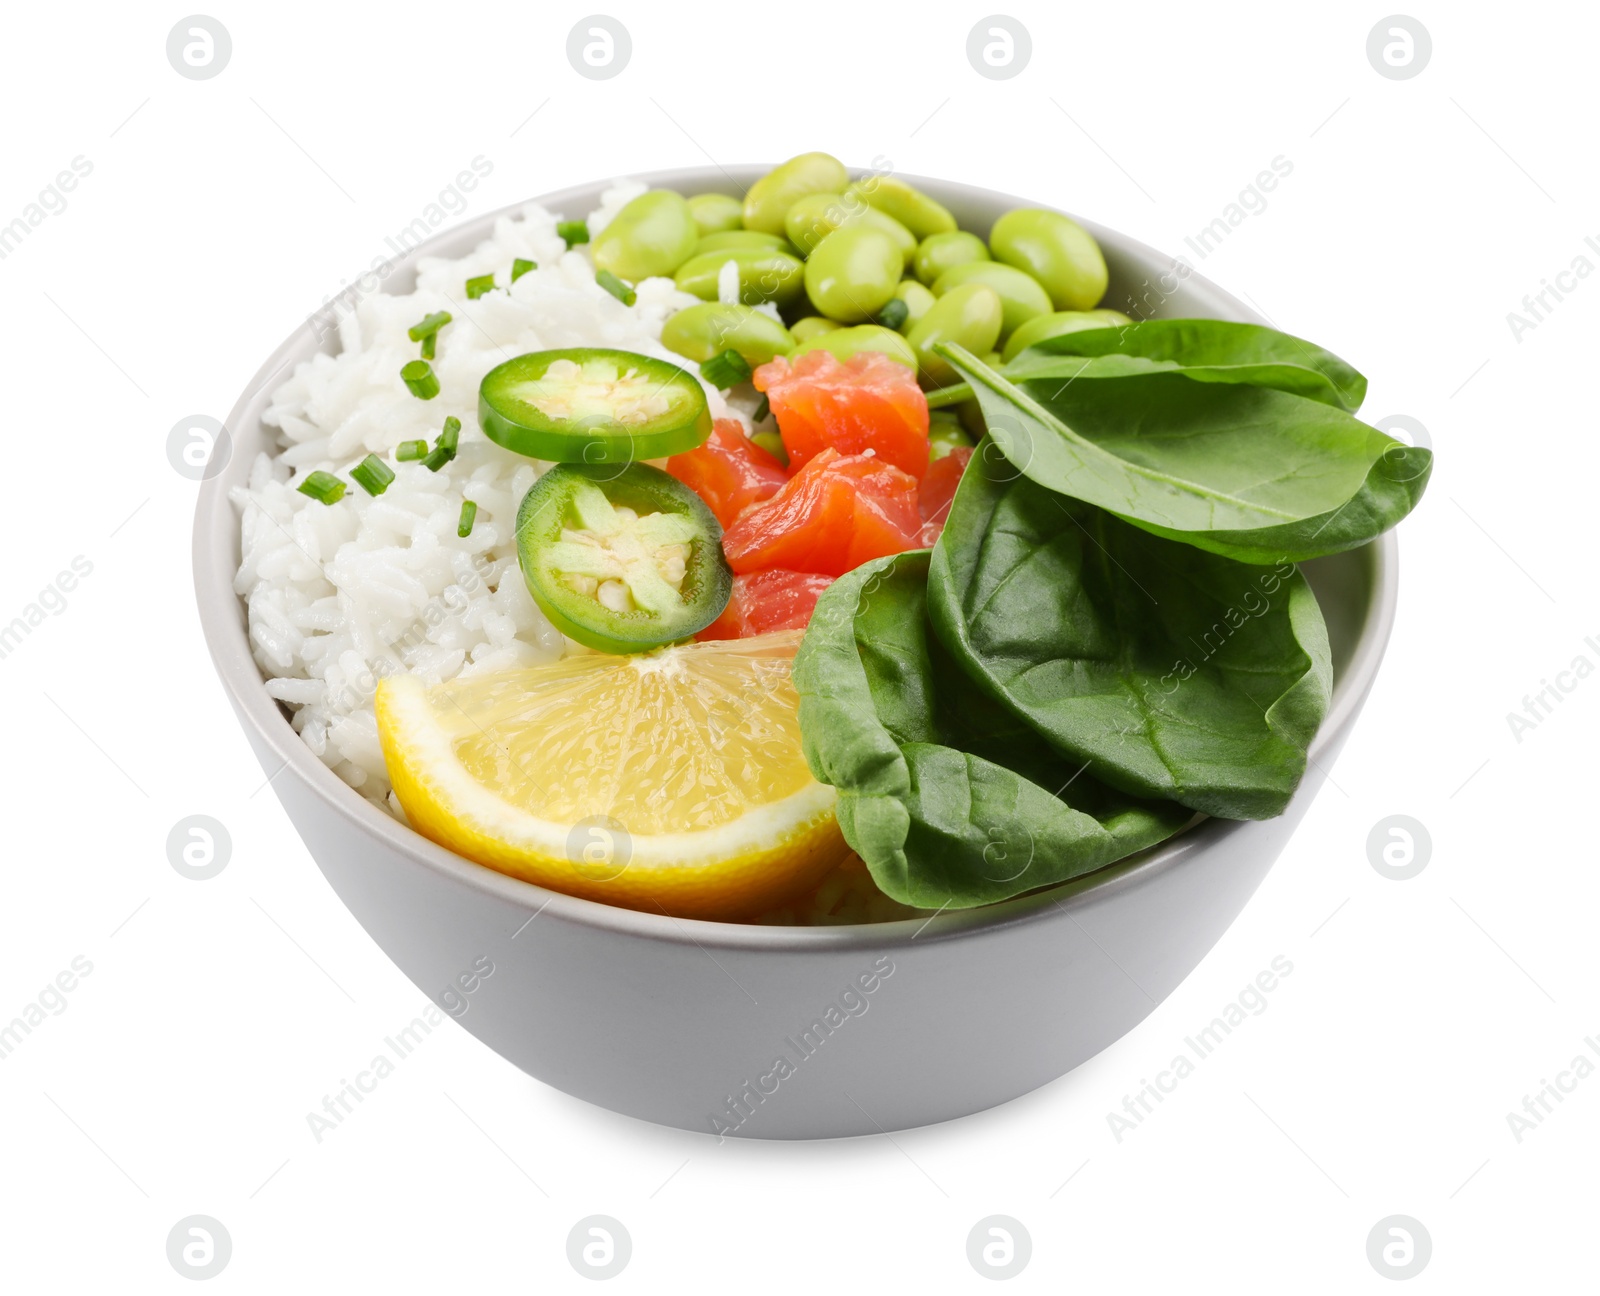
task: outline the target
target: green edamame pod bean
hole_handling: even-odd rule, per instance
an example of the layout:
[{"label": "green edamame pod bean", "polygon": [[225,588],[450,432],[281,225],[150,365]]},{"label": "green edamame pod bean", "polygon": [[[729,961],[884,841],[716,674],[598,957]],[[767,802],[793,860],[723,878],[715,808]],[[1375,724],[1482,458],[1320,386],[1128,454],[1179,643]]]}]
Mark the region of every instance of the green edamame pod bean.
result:
[{"label": "green edamame pod bean", "polygon": [[886,233],[897,246],[902,256],[902,274],[910,265],[918,245],[916,238],[900,222],[876,209],[868,207],[864,210],[859,218],[862,223]]},{"label": "green edamame pod bean", "polygon": [[826,350],[842,362],[856,354],[868,351],[880,352],[914,370],[917,368],[917,357],[908,341],[898,333],[878,325],[867,324],[853,327],[834,329],[801,342],[790,354],[791,361],[810,351]]},{"label": "green edamame pod bean", "polygon": [[650,190],[627,203],[591,242],[592,257],[597,270],[607,271],[632,284],[651,276],[671,276],[692,254],[700,233],[685,199],[675,191]]},{"label": "green edamame pod bean", "polygon": [[767,314],[749,306],[708,302],[690,306],[671,315],[662,326],[661,343],[668,349],[694,362],[707,360],[730,349],[735,351],[753,368],[793,349],[796,340],[782,324]]},{"label": "green edamame pod bean", "polygon": [[742,227],[742,202],[738,199],[721,193],[703,193],[690,196],[686,200],[701,236],[727,231],[736,231]]},{"label": "green edamame pod bean", "polygon": [[1046,290],[1056,311],[1084,311],[1095,307],[1107,291],[1108,271],[1102,252],[1093,237],[1073,220],[1053,210],[1024,208],[1006,213],[995,222],[988,242],[995,259],[1030,273]]},{"label": "green edamame pod bean", "polygon": [[949,409],[931,410],[929,426],[930,460],[936,460],[946,456],[957,448],[971,448],[975,443],[963,425],[958,414]]},{"label": "green edamame pod bean", "polygon": [[870,205],[899,221],[920,241],[935,234],[956,231],[957,223],[953,215],[941,204],[902,181],[890,176],[873,176],[858,182],[845,192],[859,192]]},{"label": "green edamame pod bean", "polygon": [[931,287],[937,298],[965,283],[980,282],[988,284],[1000,297],[1003,309],[1001,336],[1005,337],[1018,327],[1034,317],[1051,313],[1051,300],[1044,288],[1029,274],[1012,266],[988,260],[973,261],[949,268]]},{"label": "green edamame pod bean", "polygon": [[791,205],[799,198],[812,193],[842,191],[848,183],[848,175],[842,163],[827,153],[811,152],[792,157],[755,182],[746,194],[742,214],[745,228],[776,234],[784,233],[785,218]]},{"label": "green edamame pod bean", "polygon": [[758,446],[776,459],[786,468],[789,464],[789,460],[787,450],[782,441],[780,432],[768,430],[753,433],[749,438],[751,442]]},{"label": "green edamame pod bean", "polygon": [[948,385],[960,380],[946,359],[932,352],[933,345],[944,342],[954,342],[980,357],[993,349],[999,336],[1003,318],[1003,305],[997,292],[987,284],[976,282],[957,286],[936,300],[906,337],[918,358],[919,380],[928,388]]},{"label": "green edamame pod bean", "polygon": [[679,289],[708,301],[717,301],[720,272],[728,261],[737,264],[741,303],[752,306],[769,300],[783,306],[799,297],[806,268],[799,260],[784,252],[768,248],[730,248],[695,255],[680,266],[674,279]]},{"label": "green edamame pod bean", "polygon": [[961,402],[953,407],[962,425],[975,442],[981,439],[987,432],[987,427],[980,402],[975,398]]},{"label": "green edamame pod bean", "polygon": [[958,265],[991,259],[988,248],[981,239],[967,231],[955,230],[929,236],[918,245],[913,261],[913,266],[917,279],[926,285],[933,285],[944,272]]},{"label": "green edamame pod bean", "polygon": [[1035,316],[1018,327],[1009,337],[1002,352],[1002,360],[1008,363],[1024,349],[1044,339],[1076,331],[1113,327],[1132,322],[1125,314],[1110,310],[1095,310],[1085,312],[1067,311]]},{"label": "green edamame pod bean", "polygon": [[832,193],[805,195],[791,206],[784,222],[789,241],[807,256],[827,234],[845,224],[859,221],[873,226],[888,234],[898,245],[908,265],[917,248],[917,241],[902,224],[867,204],[860,196]]},{"label": "green edamame pod bean", "polygon": [[693,255],[732,248],[762,248],[787,252],[792,252],[789,243],[782,237],[757,231],[737,229],[702,236],[696,243]]},{"label": "green edamame pod bean", "polygon": [[822,334],[843,328],[839,322],[818,316],[805,316],[789,326],[789,331],[797,343],[804,343]]},{"label": "green edamame pod bean", "polygon": [[844,225],[825,236],[816,246],[804,266],[805,289],[818,313],[845,323],[860,323],[875,314],[895,293],[904,264],[902,254],[889,235],[869,225],[857,222]]},{"label": "green edamame pod bean", "polygon": [[935,297],[931,290],[915,279],[903,279],[897,287],[895,295],[906,303],[908,310],[908,317],[901,325],[899,331],[903,334],[908,334],[934,303]]}]

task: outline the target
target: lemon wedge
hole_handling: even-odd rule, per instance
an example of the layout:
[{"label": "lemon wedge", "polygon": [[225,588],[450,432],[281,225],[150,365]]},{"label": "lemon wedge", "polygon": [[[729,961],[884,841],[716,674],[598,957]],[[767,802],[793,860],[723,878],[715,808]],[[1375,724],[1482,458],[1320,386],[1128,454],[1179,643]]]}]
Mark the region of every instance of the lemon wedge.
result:
[{"label": "lemon wedge", "polygon": [[848,853],[834,816],[836,790],[813,779],[802,753],[791,665],[802,632],[792,631],[749,639],[687,644],[633,656],[575,655],[548,665],[462,679],[431,687],[412,675],[382,680],[375,700],[381,743],[395,792],[413,828],[434,841],[477,863],[555,890],[621,906],[684,917],[737,920],[808,891]]}]

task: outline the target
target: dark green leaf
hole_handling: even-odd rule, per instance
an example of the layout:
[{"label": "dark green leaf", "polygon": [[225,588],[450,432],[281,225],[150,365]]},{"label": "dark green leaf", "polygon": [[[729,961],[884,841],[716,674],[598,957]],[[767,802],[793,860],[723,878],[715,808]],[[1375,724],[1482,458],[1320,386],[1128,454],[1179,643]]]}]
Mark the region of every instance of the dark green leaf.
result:
[{"label": "dark green leaf", "polygon": [[[1074,378],[1078,375],[1111,377],[1176,371],[1197,381],[1249,384],[1291,393],[1354,413],[1360,406],[1366,394],[1366,378],[1336,355],[1312,343],[1261,325],[1201,319],[1148,320],[1128,325],[1068,333],[1046,338],[1019,353],[1004,369],[1010,381]],[[1086,367],[1082,358],[1104,358]]]},{"label": "dark green leaf", "polygon": [[1168,837],[1193,816],[1170,802],[1141,802],[1116,793],[1054,752],[1017,719],[979,696],[928,632],[925,610],[928,554],[916,552],[870,562],[835,582],[820,599],[793,668],[807,758],[816,777],[838,787],[840,827],[886,894],[903,903],[925,908],[973,907],[1083,875]]},{"label": "dark green leaf", "polygon": [[1033,378],[1014,384],[957,346],[944,351],[974,387],[990,436],[1006,457],[1031,479],[1056,492],[1100,506],[1147,530],[1250,563],[1297,561],[1357,547],[1396,524],[1421,498],[1431,467],[1431,452],[1402,444],[1329,404],[1245,383],[1194,380],[1174,371],[1121,377]]},{"label": "dark green leaf", "polygon": [[1105,783],[1133,795],[1169,798],[1195,810],[1231,818],[1267,818],[1281,813],[1305,772],[1307,748],[1328,707],[1332,674],[1327,632],[1311,589],[1294,565],[1252,566],[1150,534],[1090,505],[1049,491],[1020,473],[986,440],[965,473],[932,559],[927,610],[937,635],[964,672],[1068,757]]}]

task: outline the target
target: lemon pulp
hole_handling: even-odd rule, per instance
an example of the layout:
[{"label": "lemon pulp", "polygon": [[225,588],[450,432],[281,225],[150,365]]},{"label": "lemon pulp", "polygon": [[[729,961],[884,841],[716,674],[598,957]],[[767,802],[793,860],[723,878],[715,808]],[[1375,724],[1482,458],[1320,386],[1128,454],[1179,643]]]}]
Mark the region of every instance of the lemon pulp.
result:
[{"label": "lemon pulp", "polygon": [[791,666],[800,631],[749,639],[682,645],[636,656],[580,655],[539,667],[427,686],[411,675],[385,678],[376,698],[380,735],[397,796],[417,831],[481,864],[562,891],[625,906],[690,917],[735,918],[784,902],[810,887],[847,852],[834,819],[834,790],[814,780],[803,758]]}]

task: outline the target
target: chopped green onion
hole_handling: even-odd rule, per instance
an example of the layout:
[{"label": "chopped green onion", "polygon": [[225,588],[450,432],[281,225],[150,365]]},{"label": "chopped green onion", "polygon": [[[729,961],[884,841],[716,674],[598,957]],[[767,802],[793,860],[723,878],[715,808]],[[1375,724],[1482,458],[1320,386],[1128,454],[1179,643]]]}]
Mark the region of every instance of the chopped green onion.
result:
[{"label": "chopped green onion", "polygon": [[470,536],[474,525],[477,508],[476,503],[470,499],[463,502],[460,513],[457,531],[458,537],[463,538]]},{"label": "chopped green onion", "polygon": [[374,454],[369,454],[351,470],[351,477],[371,496],[380,496],[395,479],[395,472]]},{"label": "chopped green onion", "polygon": [[422,341],[420,355],[425,360],[433,360],[436,356],[436,347],[437,333],[429,333]]},{"label": "chopped green onion", "polygon": [[632,288],[608,270],[601,270],[596,275],[596,283],[628,307],[636,303],[636,294]]},{"label": "chopped green onion", "polygon": [[465,283],[465,291],[469,300],[476,300],[496,288],[493,274],[469,278]]},{"label": "chopped green onion", "polygon": [[397,462],[405,462],[421,460],[425,458],[429,450],[428,442],[424,440],[410,440],[401,442],[395,452],[395,458]]},{"label": "chopped green onion", "polygon": [[528,272],[538,268],[536,261],[517,257],[513,262],[510,279],[510,283],[515,283],[518,279]]},{"label": "chopped green onion", "polygon": [[702,362],[699,366],[700,372],[707,382],[720,389],[727,389],[740,382],[749,380],[752,372],[750,366],[736,350],[729,349]]},{"label": "chopped green onion", "polygon": [[334,475],[322,470],[316,470],[309,474],[297,487],[299,492],[330,506],[338,502],[344,496],[346,489],[345,483]]},{"label": "chopped green onion", "polygon": [[752,414],[752,422],[758,424],[766,420],[770,412],[770,404],[768,396],[764,392]]},{"label": "chopped green onion", "polygon": [[457,450],[461,425],[460,420],[452,416],[446,419],[442,430],[431,453],[423,461],[423,465],[431,471],[436,472],[455,458]]},{"label": "chopped green onion", "polygon": [[450,312],[440,311],[429,314],[417,324],[408,328],[408,337],[415,342],[420,342],[438,332],[443,326],[449,324],[453,320]]},{"label": "chopped green onion", "polygon": [[909,307],[903,298],[894,297],[882,308],[878,315],[877,321],[881,326],[891,329],[898,330],[909,316]]},{"label": "chopped green onion", "polygon": [[558,234],[566,243],[569,248],[577,244],[582,244],[591,241],[586,221],[558,221],[556,229]]},{"label": "chopped green onion", "polygon": [[431,367],[425,360],[415,360],[407,363],[400,371],[400,375],[407,388],[420,399],[429,400],[437,396],[440,390],[440,384]]}]

